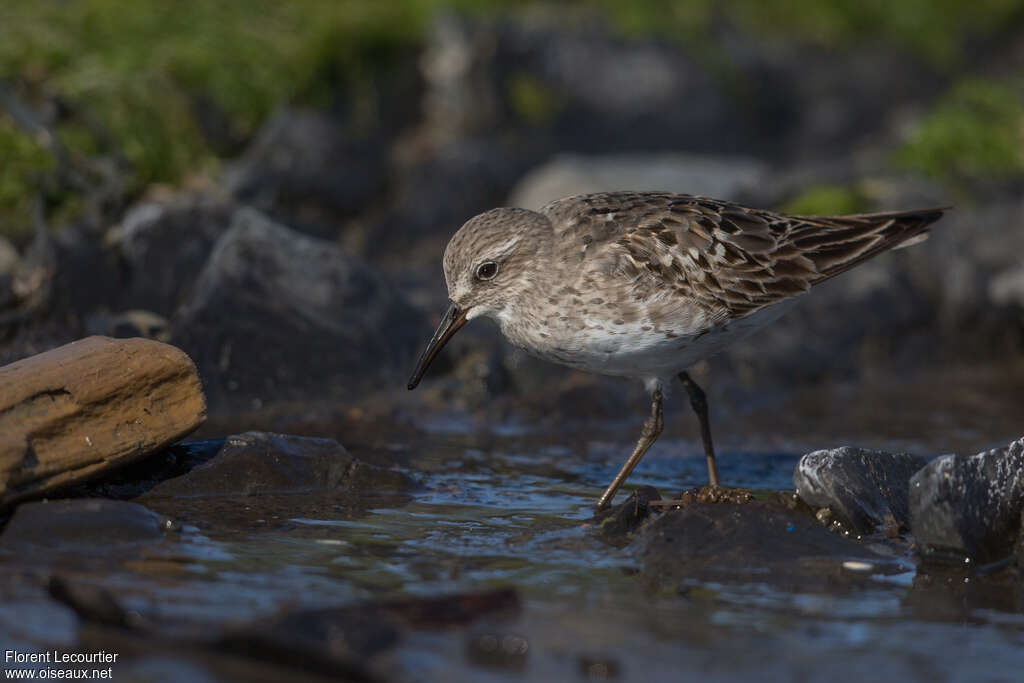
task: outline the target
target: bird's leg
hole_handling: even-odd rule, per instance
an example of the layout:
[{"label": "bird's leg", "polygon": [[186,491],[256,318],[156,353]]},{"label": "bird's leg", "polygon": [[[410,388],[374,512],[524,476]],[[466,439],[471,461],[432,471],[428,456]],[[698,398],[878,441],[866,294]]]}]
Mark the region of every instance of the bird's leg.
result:
[{"label": "bird's leg", "polygon": [[632,453],[619,472],[600,498],[597,504],[598,510],[607,507],[617,491],[660,434],[663,426],[662,411],[662,393],[660,388],[656,388],[652,393],[651,414],[645,422],[640,438]]},{"label": "bird's leg", "polygon": [[706,457],[710,485],[716,487],[720,485],[709,422],[707,402],[705,393],[692,379],[685,370],[678,375],[689,395],[691,405],[698,417],[700,422],[702,440]]}]

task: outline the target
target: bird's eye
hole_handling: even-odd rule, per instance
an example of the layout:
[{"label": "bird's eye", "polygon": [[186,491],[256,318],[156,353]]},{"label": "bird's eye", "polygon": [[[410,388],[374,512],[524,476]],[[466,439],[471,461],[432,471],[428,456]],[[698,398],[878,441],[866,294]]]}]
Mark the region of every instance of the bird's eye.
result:
[{"label": "bird's eye", "polygon": [[477,278],[481,280],[490,280],[498,273],[498,264],[492,261],[488,261],[483,263],[477,267],[476,274]]}]

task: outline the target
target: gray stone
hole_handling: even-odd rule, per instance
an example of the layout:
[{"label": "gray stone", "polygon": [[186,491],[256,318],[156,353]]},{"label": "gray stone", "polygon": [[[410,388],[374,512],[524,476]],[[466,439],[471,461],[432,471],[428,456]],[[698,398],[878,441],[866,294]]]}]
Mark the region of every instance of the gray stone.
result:
[{"label": "gray stone", "polygon": [[168,480],[152,488],[145,496],[203,496],[248,495],[270,493],[294,493],[333,489],[343,485],[360,466],[343,446],[333,439],[307,437],[257,432],[248,432],[228,437],[216,456],[183,475]]},{"label": "gray stone", "polygon": [[990,281],[988,287],[988,295],[992,302],[998,305],[1014,305],[1024,309],[1024,265],[1019,265],[999,272]]},{"label": "gray stone", "polygon": [[946,455],[936,459],[911,478],[910,499],[911,527],[914,535],[927,556],[940,557],[947,552],[983,561],[999,559],[1011,553],[1021,525],[1021,510],[1024,505],[1024,437],[1006,446],[971,456]]},{"label": "gray stone", "polygon": [[429,331],[425,321],[374,268],[349,255],[335,245],[294,232],[249,208],[237,212],[228,231],[219,239],[196,284],[194,295],[183,313],[174,322],[172,338],[192,356],[202,373],[212,412],[230,407],[257,409],[272,402],[302,399],[364,401],[358,392],[401,385]]},{"label": "gray stone", "polygon": [[110,231],[106,239],[122,260],[127,281],[116,298],[116,308],[148,310],[165,317],[170,316],[186,303],[192,295],[194,285],[217,239],[227,230],[236,207],[233,202],[216,196],[186,195],[167,202],[145,201],[131,208],[125,215],[120,225]]},{"label": "gray stone", "polygon": [[516,186],[509,201],[510,205],[537,210],[550,201],[573,195],[626,189],[642,191],[670,191],[729,199],[734,199],[760,184],[767,176],[767,166],[753,159],[679,154],[652,153],[601,156],[559,155],[544,165],[529,172]]},{"label": "gray stone", "polygon": [[827,507],[846,526],[861,534],[873,532],[877,526],[895,523],[903,528],[909,524],[908,491],[911,477],[927,463],[923,457],[902,453],[892,453],[847,447],[841,447],[804,454],[792,476],[797,493],[808,505],[818,508]]},{"label": "gray stone", "polygon": [[78,550],[83,547],[106,548],[113,544],[127,544],[156,542],[164,539],[165,519],[137,503],[100,499],[74,499],[27,503],[19,505],[0,538],[0,549],[9,549],[15,546],[34,545]]},{"label": "gray stone", "polygon": [[19,255],[17,249],[6,239],[0,236],[0,275],[13,273],[19,261]]},{"label": "gray stone", "polygon": [[335,237],[341,222],[362,210],[375,194],[382,191],[386,178],[385,156],[368,141],[348,135],[342,122],[326,113],[308,109],[283,108],[270,119],[243,156],[226,173],[225,184],[236,197],[303,232],[323,237]]}]

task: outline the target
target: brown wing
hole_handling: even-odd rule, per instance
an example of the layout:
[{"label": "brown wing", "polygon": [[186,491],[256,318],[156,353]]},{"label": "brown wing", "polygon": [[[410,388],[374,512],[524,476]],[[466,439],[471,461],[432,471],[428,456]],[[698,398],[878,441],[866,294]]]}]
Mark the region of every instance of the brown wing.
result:
[{"label": "brown wing", "polygon": [[942,216],[944,208],[897,212],[821,217],[788,216],[703,197],[671,193],[617,192],[575,196],[554,202],[540,210],[552,220],[563,260],[577,260],[589,270],[631,278],[637,291],[652,296],[669,289],[689,298],[713,316],[740,317],[801,293],[883,251],[916,241],[927,233],[928,226]]}]

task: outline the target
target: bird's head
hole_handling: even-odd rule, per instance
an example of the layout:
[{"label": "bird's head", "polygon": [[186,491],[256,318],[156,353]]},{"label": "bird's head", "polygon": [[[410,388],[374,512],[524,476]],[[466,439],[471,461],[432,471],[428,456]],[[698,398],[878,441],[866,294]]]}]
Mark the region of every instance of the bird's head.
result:
[{"label": "bird's head", "polygon": [[408,384],[409,389],[415,388],[433,359],[450,338],[469,320],[482,316],[500,319],[510,304],[517,301],[522,293],[534,284],[531,277],[537,255],[551,240],[552,226],[548,218],[542,214],[524,209],[500,208],[476,216],[465,223],[450,240],[445,250],[443,265],[450,303],[435,333],[420,358]]}]

